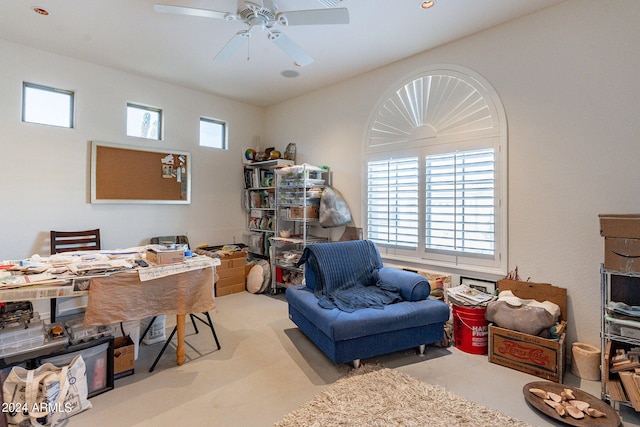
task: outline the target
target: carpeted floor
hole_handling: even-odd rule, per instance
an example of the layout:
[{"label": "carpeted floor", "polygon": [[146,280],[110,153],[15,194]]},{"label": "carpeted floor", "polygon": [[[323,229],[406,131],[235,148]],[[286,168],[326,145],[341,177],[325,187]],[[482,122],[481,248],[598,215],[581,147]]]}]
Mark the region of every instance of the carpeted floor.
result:
[{"label": "carpeted floor", "polygon": [[475,427],[528,426],[526,423],[465,399],[439,386],[427,384],[399,371],[378,366],[365,365],[348,376],[337,381],[308,403],[304,404],[277,423],[275,427],[346,426],[440,426],[444,427],[461,426]]}]

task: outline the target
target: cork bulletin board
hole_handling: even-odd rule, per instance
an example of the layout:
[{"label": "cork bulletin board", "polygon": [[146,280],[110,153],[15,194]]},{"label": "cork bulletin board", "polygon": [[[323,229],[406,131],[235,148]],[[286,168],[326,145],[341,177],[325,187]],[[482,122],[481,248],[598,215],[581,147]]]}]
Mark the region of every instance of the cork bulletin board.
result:
[{"label": "cork bulletin board", "polygon": [[168,149],[153,149],[97,142],[93,141],[91,145],[91,203],[147,203],[190,204],[191,153]]}]

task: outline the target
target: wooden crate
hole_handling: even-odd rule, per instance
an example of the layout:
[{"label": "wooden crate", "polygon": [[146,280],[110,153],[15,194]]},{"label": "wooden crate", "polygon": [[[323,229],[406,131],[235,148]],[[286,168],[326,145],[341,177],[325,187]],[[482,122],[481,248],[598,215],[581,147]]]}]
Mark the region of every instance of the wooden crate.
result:
[{"label": "wooden crate", "polygon": [[[552,381],[562,383],[566,364],[566,333],[562,333],[559,339],[548,339],[503,328],[490,324],[489,331],[488,353],[490,362],[531,374]],[[497,282],[499,291],[511,290],[518,297],[524,299],[534,299],[541,302],[550,301],[558,305],[561,311],[561,321],[567,318],[567,289],[556,287],[550,284],[526,282],[505,279]]]}]

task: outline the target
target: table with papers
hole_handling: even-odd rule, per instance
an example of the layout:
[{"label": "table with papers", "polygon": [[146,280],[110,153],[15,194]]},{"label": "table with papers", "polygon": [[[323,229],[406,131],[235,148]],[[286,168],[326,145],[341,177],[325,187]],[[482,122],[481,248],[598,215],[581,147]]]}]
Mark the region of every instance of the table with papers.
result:
[{"label": "table with papers", "polygon": [[[177,348],[176,353],[178,365],[184,364],[185,355],[184,336],[185,315],[210,311],[215,308],[214,294],[215,266],[221,262],[217,259],[201,256],[187,257],[184,262],[166,265],[138,267],[134,260],[142,258],[143,250],[123,251],[95,251],[101,254],[108,254],[106,258],[96,257],[97,253],[66,253],[65,257],[33,258],[27,261],[14,262],[13,273],[10,277],[6,274],[13,269],[5,267],[0,275],[0,302],[54,298],[89,294],[84,321],[85,326],[106,325],[119,322],[140,320],[157,315],[176,315],[177,331]],[[75,268],[61,269],[62,261],[74,260]],[[86,257],[80,262],[72,256]],[[27,269],[33,266],[33,274],[21,274],[30,273]],[[1,266],[11,265],[5,260]]]}]

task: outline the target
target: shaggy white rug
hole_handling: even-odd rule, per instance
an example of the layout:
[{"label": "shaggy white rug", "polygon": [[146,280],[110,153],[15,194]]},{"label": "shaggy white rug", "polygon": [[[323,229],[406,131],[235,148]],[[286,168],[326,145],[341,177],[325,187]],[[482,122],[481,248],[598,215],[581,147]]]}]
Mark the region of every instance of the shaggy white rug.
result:
[{"label": "shaggy white rug", "polygon": [[368,368],[364,366],[338,381],[328,387],[311,401],[303,405],[275,425],[276,427],[375,426],[436,426],[449,427],[456,426],[479,427],[517,426],[524,427],[528,424],[465,399],[439,386],[426,384],[401,372],[386,368]]}]

